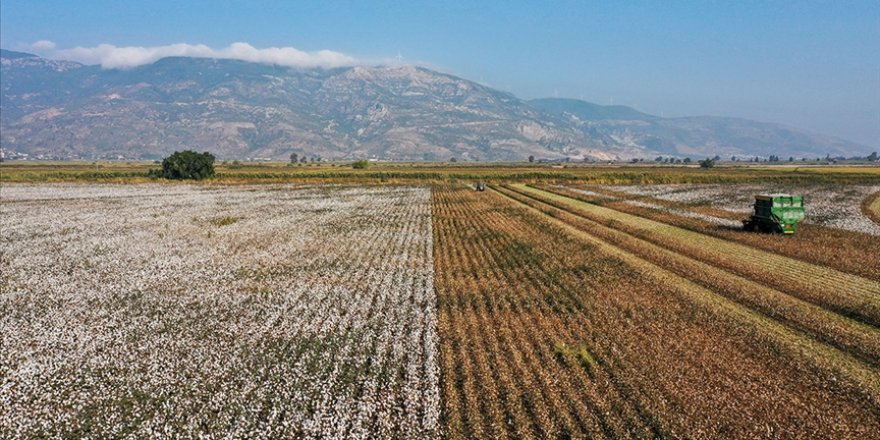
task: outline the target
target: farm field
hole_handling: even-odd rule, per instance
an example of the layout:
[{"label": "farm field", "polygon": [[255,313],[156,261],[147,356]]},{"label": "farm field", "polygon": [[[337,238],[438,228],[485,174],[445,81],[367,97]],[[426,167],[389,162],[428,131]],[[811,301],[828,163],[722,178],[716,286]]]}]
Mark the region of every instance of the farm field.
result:
[{"label": "farm field", "polygon": [[144,186],[62,185],[45,187],[3,186],[0,332],[0,437],[235,437],[244,438],[387,437],[432,438],[438,433],[439,403],[436,310],[433,281],[430,191],[426,188],[348,188]]},{"label": "farm field", "polygon": [[132,436],[293,438],[878,438],[880,417],[880,238],[870,214],[880,182],[870,179],[844,183],[787,183],[782,189],[806,194],[808,219],[793,237],[744,232],[738,228],[753,193],[780,187],[757,183],[612,185],[558,179],[490,181],[485,193],[454,179],[431,180],[431,185],[318,184],[206,185],[69,183],[3,183],[0,199],[0,437],[117,437]]},{"label": "farm field", "polygon": [[[832,311],[826,303],[839,301],[834,293],[804,299],[797,293],[763,286],[755,274],[742,275],[640,239],[636,234],[606,226],[572,209],[578,203],[521,185],[480,194],[465,190],[434,191],[436,267],[446,434],[453,438],[512,436],[544,438],[571,435],[619,437],[693,437],[748,438],[798,432],[833,437],[876,435],[878,408],[878,331],[875,325]],[[841,285],[851,305],[878,304],[880,283],[854,276],[851,285]],[[801,274],[815,281],[826,275],[849,277],[818,266],[803,266],[819,272]],[[766,258],[783,258],[764,252]]]},{"label": "farm field", "polygon": [[[552,182],[630,185],[663,184],[774,184],[797,185],[809,184],[852,185],[877,185],[880,180],[880,166],[873,165],[847,166],[812,165],[790,166],[723,165],[707,171],[695,166],[672,166],[618,163],[608,164],[582,163],[550,164],[460,162],[455,163],[421,162],[407,163],[385,162],[371,162],[367,169],[353,169],[350,162],[327,162],[293,165],[282,162],[248,162],[236,164],[225,161],[216,165],[216,175],[211,183],[241,184],[264,183],[347,183],[370,184],[405,183],[418,185],[478,180],[493,182]],[[149,170],[159,165],[149,162],[69,162],[8,161],[0,163],[0,182],[69,182],[73,181],[107,183],[156,183],[161,181],[147,177]]]}]

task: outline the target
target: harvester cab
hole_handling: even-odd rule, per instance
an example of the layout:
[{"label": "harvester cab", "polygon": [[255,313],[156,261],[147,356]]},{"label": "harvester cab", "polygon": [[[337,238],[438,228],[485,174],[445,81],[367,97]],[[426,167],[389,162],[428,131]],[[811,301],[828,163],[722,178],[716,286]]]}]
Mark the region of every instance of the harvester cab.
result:
[{"label": "harvester cab", "polygon": [[743,221],[744,230],[749,231],[775,232],[786,234],[795,234],[797,223],[804,218],[805,213],[802,195],[777,194],[755,195],[754,212],[749,219]]}]

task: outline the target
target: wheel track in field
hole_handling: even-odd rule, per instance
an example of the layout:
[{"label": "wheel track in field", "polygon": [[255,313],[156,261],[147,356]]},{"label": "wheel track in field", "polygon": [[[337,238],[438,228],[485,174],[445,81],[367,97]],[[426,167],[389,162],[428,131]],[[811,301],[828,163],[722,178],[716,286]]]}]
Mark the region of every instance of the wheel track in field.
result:
[{"label": "wheel track in field", "polygon": [[609,208],[577,200],[554,192],[541,190],[521,185],[513,185],[509,187],[525,195],[540,197],[544,203],[561,204],[574,214],[666,248],[692,257],[709,261],[715,266],[744,277],[757,280],[776,289],[876,327],[880,326],[880,282],[751,247]]},{"label": "wheel track in field", "polygon": [[[538,213],[548,221],[559,226],[565,231],[594,245],[603,251],[618,257],[663,285],[672,285],[690,301],[747,326],[756,333],[770,338],[769,342],[774,344],[789,356],[797,360],[804,361],[827,374],[840,375],[846,378],[850,389],[859,392],[876,404],[880,399],[880,370],[868,364],[854,356],[833,346],[815,339],[802,331],[730,299],[687,278],[661,267],[638,255],[590,232],[554,217],[543,210],[533,206],[516,197],[523,195],[509,189],[500,189],[492,187],[493,190],[533,212]],[[545,202],[538,202],[546,206],[554,206]],[[600,228],[610,228],[596,224]]]}]

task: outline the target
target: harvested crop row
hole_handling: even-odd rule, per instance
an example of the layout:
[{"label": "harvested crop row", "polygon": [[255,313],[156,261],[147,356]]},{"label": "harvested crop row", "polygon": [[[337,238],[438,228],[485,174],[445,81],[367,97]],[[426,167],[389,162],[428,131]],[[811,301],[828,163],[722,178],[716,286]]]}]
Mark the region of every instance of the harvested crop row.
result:
[{"label": "harvested crop row", "polygon": [[864,213],[877,224],[880,225],[880,191],[877,191],[864,199],[862,205],[861,203],[861,208]]},{"label": "harvested crop row", "polygon": [[[529,235],[529,225],[509,220],[504,216],[487,212],[485,222],[471,224],[470,217],[483,211],[479,205],[470,203],[462,209],[444,201],[435,201],[434,218],[440,217],[447,227],[434,232],[447,246],[435,248],[438,297],[442,318],[440,322],[442,353],[461,353],[465,347],[474,347],[473,355],[457,359],[456,368],[451,371],[455,376],[444,380],[444,406],[450,437],[496,436],[499,425],[511,435],[522,437],[544,437],[564,433],[590,432],[598,434],[615,432],[604,419],[603,412],[595,409],[610,407],[604,400],[614,396],[613,386],[607,383],[598,388],[576,364],[569,372],[554,361],[553,348],[555,342],[565,341],[565,326],[541,330],[536,341],[546,362],[538,362],[529,344],[530,334],[523,329],[530,309],[548,307],[537,282],[522,275],[543,276],[537,270],[530,244],[517,239]],[[474,390],[473,381],[480,384],[497,380],[500,400]],[[469,365],[491,365],[493,373],[473,377],[474,371]],[[518,267],[529,268],[534,272],[521,274]],[[503,414],[500,425],[497,418],[488,418],[492,414]],[[479,361],[486,352],[491,362]],[[625,427],[619,424],[616,431],[625,432]],[[445,196],[435,192],[435,200]],[[457,191],[452,194],[458,198],[463,192]],[[450,345],[461,350],[446,350]],[[569,303],[560,297],[559,304]],[[442,363],[448,366],[448,357]]]},{"label": "harvested crop row", "polygon": [[569,198],[555,193],[517,185],[516,189],[525,193],[536,194],[549,201],[557,202],[576,210],[578,214],[665,247],[752,279],[765,283],[769,286],[875,326],[880,325],[880,282],[759,250],[754,248],[601,206]]},{"label": "harvested crop row", "polygon": [[[880,364],[880,332],[874,327],[843,317],[828,310],[710,265],[666,249],[639,238],[603,225],[565,210],[566,206],[543,199],[538,195],[522,193],[502,187],[496,189],[502,193],[522,203],[537,209],[576,228],[580,229],[666,269],[796,329],[807,333],[819,340],[830,344],[876,366]],[[831,351],[833,357],[847,356]],[[843,366],[836,369],[846,371]]]},{"label": "harvested crop row", "polygon": [[590,239],[555,223],[538,212],[495,194],[445,187],[434,190],[435,267],[441,349],[444,433],[451,438],[512,436],[544,438],[561,435],[601,437],[753,437],[777,433],[846,437],[855,437],[879,429],[877,401],[836,382],[799,360],[779,355],[778,349],[751,320],[745,327],[737,309],[705,299],[717,296],[668,273],[660,274],[600,241]]},{"label": "harvested crop row", "polygon": [[[566,186],[536,186],[539,188],[580,200],[599,204],[617,210],[758,248],[875,280],[880,282],[880,259],[876,258],[877,250],[880,246],[880,237],[821,225],[806,223],[799,225],[797,234],[793,236],[747,233],[742,232],[740,220],[747,218],[747,214],[730,212],[703,206],[690,206],[686,204],[644,195],[633,194],[593,185],[585,188]],[[711,215],[725,221],[710,221],[698,216]],[[697,215],[681,215],[689,210]],[[728,212],[720,217],[716,211]]]},{"label": "harvested crop row", "polygon": [[120,186],[108,189],[112,196],[101,197],[102,188],[77,185],[52,186],[52,196],[59,202],[28,201],[28,194],[43,192],[30,186],[4,185],[4,195],[21,201],[2,205],[2,288],[0,310],[0,431],[12,437],[282,437],[315,438],[438,437],[439,385],[429,192],[423,188],[338,188],[250,187]]}]

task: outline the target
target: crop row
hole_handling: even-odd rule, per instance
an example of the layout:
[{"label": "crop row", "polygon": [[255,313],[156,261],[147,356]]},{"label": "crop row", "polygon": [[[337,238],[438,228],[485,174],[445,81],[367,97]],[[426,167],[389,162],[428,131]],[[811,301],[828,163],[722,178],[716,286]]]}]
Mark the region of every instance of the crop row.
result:
[{"label": "crop row", "polygon": [[[828,370],[818,370],[798,354],[798,346],[807,340],[799,333],[768,322],[710,291],[528,206],[494,192],[480,193],[456,188],[439,188],[434,191],[435,266],[440,342],[443,432],[450,438],[546,437],[646,437],[665,436],[756,437],[782,432],[853,437],[876,430],[878,408],[873,396],[829,379]],[[786,339],[783,345],[767,334],[766,326]]]},{"label": "crop row", "polygon": [[880,227],[880,189],[869,196],[864,198],[861,204],[861,209],[863,213],[875,223]]},{"label": "crop row", "polygon": [[100,187],[65,185],[42,187],[4,185],[2,203],[0,334],[0,437],[184,437],[311,438],[437,437],[439,430],[439,376],[429,194],[425,188],[344,188],[132,186]]}]

